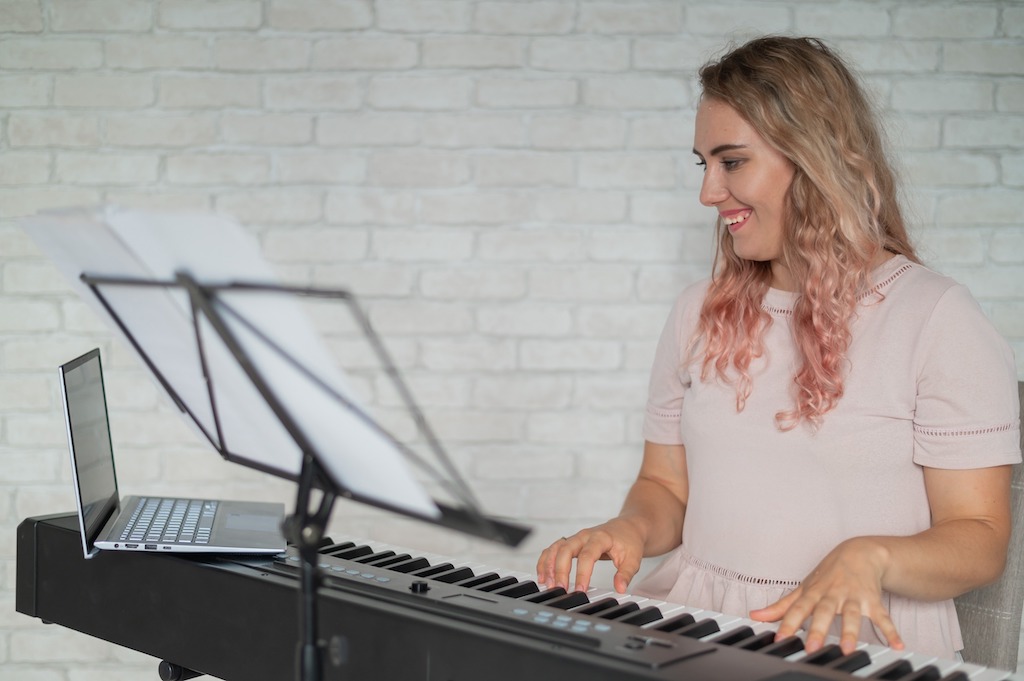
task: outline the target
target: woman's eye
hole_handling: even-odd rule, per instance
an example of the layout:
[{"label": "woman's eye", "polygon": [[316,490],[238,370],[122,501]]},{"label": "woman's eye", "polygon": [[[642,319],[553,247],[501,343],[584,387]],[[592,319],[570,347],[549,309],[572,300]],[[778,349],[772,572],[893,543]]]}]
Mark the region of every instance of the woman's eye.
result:
[{"label": "woman's eye", "polygon": [[702,160],[698,160],[695,165],[699,167],[703,170],[701,171],[706,171],[706,162]]},{"label": "woman's eye", "polygon": [[736,159],[727,159],[722,161],[722,165],[729,171],[737,169],[742,163],[742,160]]}]

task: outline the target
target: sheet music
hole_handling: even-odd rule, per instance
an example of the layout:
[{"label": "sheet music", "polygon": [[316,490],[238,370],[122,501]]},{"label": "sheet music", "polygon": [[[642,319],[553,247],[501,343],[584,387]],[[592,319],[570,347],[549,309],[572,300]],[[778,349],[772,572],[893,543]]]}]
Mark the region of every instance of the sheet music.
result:
[{"label": "sheet music", "polygon": [[[272,284],[277,280],[260,253],[258,243],[235,222],[212,214],[193,213],[165,214],[103,208],[45,213],[22,221],[23,227],[97,313],[122,334],[91,289],[79,280],[82,274],[173,281],[176,271],[186,271],[204,286],[235,281]],[[224,314],[226,322],[266,382],[311,443],[320,465],[341,485],[360,496],[435,519],[440,513],[393,443],[299,371],[232,315]],[[195,418],[207,435],[216,435],[214,411],[203,375],[187,294],[183,290],[106,285],[101,292]],[[297,477],[301,464],[301,451],[204,317],[200,329],[223,434],[222,449],[277,473]],[[320,380],[365,411],[303,311],[289,296],[282,293],[224,292],[223,301]]]}]

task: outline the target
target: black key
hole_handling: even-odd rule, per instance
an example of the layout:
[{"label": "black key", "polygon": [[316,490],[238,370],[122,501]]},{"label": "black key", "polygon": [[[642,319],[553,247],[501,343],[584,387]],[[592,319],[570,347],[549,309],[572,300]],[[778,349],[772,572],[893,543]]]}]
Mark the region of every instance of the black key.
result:
[{"label": "black key", "polygon": [[579,591],[574,591],[547,603],[549,607],[565,610],[587,604],[590,602],[585,592]]},{"label": "black key", "polygon": [[695,619],[693,615],[689,613],[683,613],[683,614],[673,617],[653,627],[654,630],[660,631],[668,633],[676,631],[694,623]]},{"label": "black key", "polygon": [[373,549],[369,546],[365,545],[361,545],[329,554],[341,559],[353,559],[373,553]]},{"label": "black key", "polygon": [[774,643],[775,635],[775,631],[764,631],[738,644],[737,648],[754,651],[761,651]]},{"label": "black key", "polygon": [[404,562],[412,557],[408,554],[400,554],[393,556],[368,563],[368,564],[377,567],[386,568],[394,564]]},{"label": "black key", "polygon": [[474,576],[473,571],[467,567],[463,567],[459,568],[456,568],[449,571],[437,574],[436,574],[430,578],[443,583],[447,583],[451,584]]},{"label": "black key", "polygon": [[719,635],[709,640],[708,642],[724,645],[734,645],[746,639],[753,637],[754,633],[753,629],[749,626],[743,625],[730,630]]},{"label": "black key", "polygon": [[388,569],[400,573],[409,573],[429,567],[429,562],[426,558],[418,557],[399,563],[393,564],[388,566]]},{"label": "black key", "polygon": [[594,615],[614,607],[618,606],[618,602],[615,598],[607,597],[596,601],[595,601],[588,605],[578,608],[573,611],[575,614]]},{"label": "black key", "polygon": [[355,546],[354,542],[348,541],[340,543],[327,545],[319,549],[319,552],[325,555],[332,555],[335,553]]},{"label": "black key", "polygon": [[676,631],[678,635],[686,636],[692,638],[702,638],[718,632],[720,629],[718,624],[714,619],[706,618],[695,622]]},{"label": "black key", "polygon": [[800,662],[813,665],[823,666],[843,656],[841,648],[835,644],[828,644],[800,659]]},{"label": "black key", "polygon": [[804,641],[797,636],[792,635],[770,644],[759,651],[763,654],[780,657],[786,657],[804,649]]},{"label": "black key", "polygon": [[662,619],[663,615],[659,609],[653,606],[648,606],[641,609],[635,613],[620,620],[622,623],[640,626]]},{"label": "black key", "polygon": [[467,588],[474,588],[496,580],[500,577],[496,572],[490,572],[485,574],[472,577],[468,579],[460,581],[455,585]]},{"label": "black key", "polygon": [[524,599],[525,601],[535,603],[543,603],[565,595],[567,593],[565,589],[561,587],[555,587],[525,598]]},{"label": "black key", "polygon": [[631,601],[618,605],[617,607],[606,610],[598,614],[598,617],[602,619],[612,620],[616,620],[640,609],[637,603]]},{"label": "black key", "polygon": [[538,592],[539,588],[535,582],[531,581],[522,581],[510,587],[493,592],[497,595],[506,596],[512,598],[521,598]]},{"label": "black key", "polygon": [[355,562],[358,562],[368,564],[377,560],[393,557],[397,554],[393,551],[387,550],[384,551],[373,553],[355,558]]},{"label": "black key", "polygon": [[889,681],[896,681],[911,673],[913,669],[909,661],[903,659],[899,659],[872,673],[868,678]]},{"label": "black key", "polygon": [[898,681],[940,681],[941,673],[937,667],[931,665],[927,665],[915,671],[908,676],[902,678]]},{"label": "black key", "polygon": [[969,681],[969,676],[964,672],[960,670],[956,670],[947,675],[943,677],[941,681]]},{"label": "black key", "polygon": [[411,575],[419,577],[428,577],[451,570],[454,566],[450,563],[441,563],[441,564],[430,566],[424,569],[412,572]]},{"label": "black key", "polygon": [[853,652],[843,656],[826,665],[826,668],[846,672],[852,672],[867,666],[871,663],[871,657],[865,650],[856,650]]},{"label": "black key", "polygon": [[517,584],[518,580],[513,577],[504,577],[492,582],[487,583],[477,587],[477,590],[485,592],[492,592]]}]

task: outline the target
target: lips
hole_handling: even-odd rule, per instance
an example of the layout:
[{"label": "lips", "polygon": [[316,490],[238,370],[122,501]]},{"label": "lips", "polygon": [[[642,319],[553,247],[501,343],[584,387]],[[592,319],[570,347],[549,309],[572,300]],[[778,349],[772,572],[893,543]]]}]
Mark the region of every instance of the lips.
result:
[{"label": "lips", "polygon": [[720,217],[726,225],[729,230],[734,233],[744,225],[752,213],[752,209],[747,208],[720,212]]}]

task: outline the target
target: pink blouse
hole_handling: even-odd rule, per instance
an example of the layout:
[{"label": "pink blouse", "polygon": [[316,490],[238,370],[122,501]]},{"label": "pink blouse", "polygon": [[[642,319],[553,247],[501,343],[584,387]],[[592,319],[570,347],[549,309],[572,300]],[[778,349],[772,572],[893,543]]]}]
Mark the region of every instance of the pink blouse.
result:
[{"label": "pink blouse", "polygon": [[[684,353],[695,329],[708,282],[692,285],[679,296],[659,341],[652,371],[643,437],[657,444],[685,444],[690,490],[681,545],[632,591],[669,601],[743,616],[788,594],[841,540],[860,535],[911,535],[929,528],[930,518],[922,467],[954,469],[979,468],[1020,462],[1018,397],[1013,353],[964,286],[897,255],[873,272],[873,287],[862,298],[853,324],[844,396],[817,431],[804,424],[785,433],[775,426],[775,413],[792,408],[792,379],[798,362],[789,322],[797,294],[771,289],[762,304],[774,320],[765,333],[765,354],[751,364],[753,390],[743,411],[736,413],[734,387],[713,378],[702,383],[699,363],[687,362]],[[951,659],[963,645],[953,601],[921,602],[886,593],[886,605],[908,649]],[[871,643],[884,641],[866,619],[860,636]]]}]

